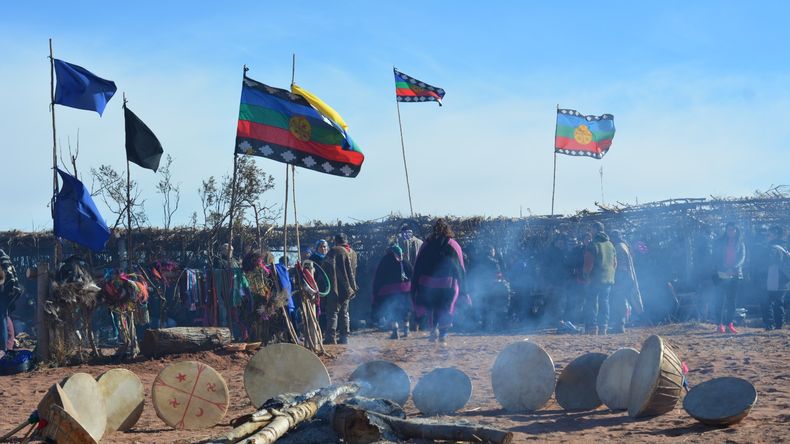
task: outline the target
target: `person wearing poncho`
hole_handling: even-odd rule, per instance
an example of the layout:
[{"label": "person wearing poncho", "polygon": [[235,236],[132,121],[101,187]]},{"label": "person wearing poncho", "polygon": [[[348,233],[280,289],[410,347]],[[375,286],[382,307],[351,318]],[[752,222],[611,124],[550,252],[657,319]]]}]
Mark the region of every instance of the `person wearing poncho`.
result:
[{"label": "person wearing poncho", "polygon": [[[392,332],[390,339],[398,339],[409,335],[409,320],[412,309],[412,301],[410,296],[412,268],[408,261],[403,259],[403,252],[397,244],[393,244],[389,248],[386,255],[381,259],[375,273],[373,281],[373,312],[378,313],[389,322]],[[398,332],[401,325],[403,328],[402,333]],[[403,322],[400,326],[398,321]]]},{"label": "person wearing poncho", "polygon": [[438,219],[434,225],[432,234],[425,240],[418,254],[411,282],[411,291],[418,314],[424,313],[427,317],[431,330],[430,339],[432,343],[438,339],[442,344],[446,343],[446,333],[452,326],[453,315],[458,297],[461,293],[466,294],[466,274],[462,250],[459,244],[453,239],[454,233],[443,219]]}]

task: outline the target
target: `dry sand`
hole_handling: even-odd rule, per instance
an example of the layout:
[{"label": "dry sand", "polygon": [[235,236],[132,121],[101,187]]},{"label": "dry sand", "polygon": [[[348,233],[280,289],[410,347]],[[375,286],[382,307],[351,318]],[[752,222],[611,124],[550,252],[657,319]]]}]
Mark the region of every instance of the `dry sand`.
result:
[{"label": "dry sand", "polygon": [[[737,335],[715,334],[713,326],[704,324],[681,324],[660,327],[632,329],[625,334],[601,337],[557,335],[546,332],[527,332],[502,335],[451,335],[447,346],[431,345],[421,333],[396,341],[389,340],[385,332],[368,332],[352,336],[349,345],[328,347],[335,357],[324,359],[333,381],[343,381],[359,364],[376,359],[390,360],[405,369],[412,379],[412,389],[422,375],[437,367],[455,366],[468,374],[473,381],[472,399],[457,416],[461,419],[510,430],[516,433],[516,441],[565,442],[621,441],[634,442],[786,442],[790,429],[790,330],[767,332],[746,327]],[[638,348],[649,334],[658,334],[670,343],[690,369],[688,377],[691,386],[719,376],[736,376],[752,381],[758,392],[758,400],[750,415],[738,425],[721,429],[701,425],[687,415],[680,402],[673,411],[665,415],[644,420],[632,420],[623,412],[611,412],[603,406],[592,412],[566,413],[552,399],[544,409],[535,413],[507,413],[499,406],[491,390],[490,370],[498,352],[511,342],[527,338],[544,347],[553,358],[558,374],[571,360],[586,352],[609,353],[626,346]],[[211,436],[230,428],[226,424],[202,431],[181,432],[172,430],[159,420],[150,404],[150,387],[157,373],[168,363],[180,360],[199,360],[213,367],[225,377],[231,392],[231,404],[226,420],[253,411],[243,388],[243,370],[251,355],[245,352],[229,353],[212,353],[208,352],[141,361],[122,365],[138,374],[146,387],[146,407],[141,419],[131,432],[108,435],[101,442],[114,443],[171,443]],[[95,376],[118,365],[85,365],[77,367],[39,370],[28,374],[0,377],[0,432],[4,432],[26,419],[51,384],[75,372],[86,372]],[[410,416],[418,415],[410,400],[405,409]]]}]

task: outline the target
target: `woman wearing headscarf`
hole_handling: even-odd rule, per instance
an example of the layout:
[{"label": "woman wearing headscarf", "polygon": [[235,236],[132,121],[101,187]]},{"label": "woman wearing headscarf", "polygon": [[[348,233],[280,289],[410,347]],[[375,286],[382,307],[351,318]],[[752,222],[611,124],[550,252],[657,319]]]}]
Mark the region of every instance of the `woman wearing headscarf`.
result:
[{"label": "woman wearing headscarf", "polygon": [[434,342],[438,339],[441,344],[446,343],[446,334],[451,325],[456,302],[460,293],[466,294],[465,269],[462,250],[459,244],[453,239],[454,234],[443,218],[435,222],[431,235],[424,242],[418,254],[411,282],[411,292],[418,311],[425,311],[431,330],[430,340]]},{"label": "woman wearing headscarf", "polygon": [[[398,339],[409,335],[409,320],[413,304],[410,296],[412,268],[408,261],[403,259],[403,251],[399,245],[393,244],[388,248],[387,253],[380,261],[376,270],[373,281],[373,312],[378,313],[389,322],[392,330],[390,339]],[[401,325],[403,329],[401,334],[399,330]],[[400,326],[398,321],[403,322]]]}]

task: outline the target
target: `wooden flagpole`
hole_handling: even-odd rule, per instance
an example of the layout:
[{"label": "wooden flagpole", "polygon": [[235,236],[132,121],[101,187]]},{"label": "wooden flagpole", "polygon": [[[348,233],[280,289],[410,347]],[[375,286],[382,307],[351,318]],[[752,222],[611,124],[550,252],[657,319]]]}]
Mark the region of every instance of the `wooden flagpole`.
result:
[{"label": "wooden flagpole", "polygon": [[[234,219],[236,203],[237,185],[238,159],[238,155],[234,146],[233,167],[231,190],[231,204],[229,218],[229,227],[228,250],[227,252],[229,261],[229,263],[231,258],[234,233]],[[243,77],[246,77],[246,74],[249,69],[246,65],[243,65]]]},{"label": "wooden flagpole", "polygon": [[[127,169],[127,185],[126,194],[127,200],[126,204],[127,208],[127,222],[128,226],[127,237],[127,244],[126,248],[127,252],[127,261],[128,271],[132,270],[133,257],[132,240],[132,215],[131,192],[130,167],[130,163],[127,152],[126,171]],[[127,100],[124,91],[123,96],[123,108],[126,109]]]},{"label": "wooden flagpole", "polygon": [[52,119],[53,153],[53,193],[50,205],[53,217],[53,233],[54,241],[53,264],[56,270],[60,261],[62,248],[60,238],[54,235],[54,205],[59,186],[57,168],[57,150],[56,135],[55,112],[55,85],[54,60],[52,40],[50,37],[49,41],[51,72],[51,100],[50,107]]},{"label": "wooden flagpole", "polygon": [[604,185],[603,178],[604,174],[602,162],[599,170],[601,189],[601,203],[605,205],[604,192]]},{"label": "wooden flagpole", "polygon": [[414,217],[414,213],[411,193],[410,188],[410,183],[407,165],[405,151],[405,147],[402,127],[401,112],[400,114],[399,102],[396,94],[396,104],[399,126],[403,160],[406,180],[408,197],[409,201],[411,217]]},{"label": "wooden flagpole", "polygon": [[[553,180],[552,192],[551,209],[551,215],[554,216],[555,193],[556,189],[556,177],[557,157],[556,146],[555,144],[554,153],[554,157]],[[556,145],[557,130],[556,119],[555,122],[555,143]],[[557,104],[557,112],[559,109],[559,104]]]},{"label": "wooden flagpole", "polygon": [[[297,258],[296,262],[300,262],[301,258],[301,251],[299,229],[297,212],[295,178],[296,174],[295,165],[291,165],[292,194],[293,202],[294,220],[296,241],[297,251]],[[291,85],[293,86],[295,79],[295,52],[292,55],[292,74]],[[287,261],[287,255],[285,260]]]}]

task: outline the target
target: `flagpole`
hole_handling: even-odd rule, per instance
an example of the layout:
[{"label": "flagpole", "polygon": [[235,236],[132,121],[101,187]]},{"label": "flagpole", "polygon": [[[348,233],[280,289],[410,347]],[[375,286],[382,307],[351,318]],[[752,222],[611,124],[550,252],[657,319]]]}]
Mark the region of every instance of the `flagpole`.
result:
[{"label": "flagpole", "polygon": [[603,175],[604,175],[602,162],[599,171],[600,176],[601,192],[601,203],[605,205],[604,192]]},{"label": "flagpole", "polygon": [[287,223],[288,207],[289,185],[289,164],[286,164],[285,175],[285,187],[284,210],[283,233],[283,256],[286,257],[287,262]]},{"label": "flagpole", "polygon": [[49,41],[51,72],[51,102],[50,106],[52,118],[53,152],[53,193],[51,203],[51,209],[53,217],[54,259],[54,267],[57,267],[60,261],[61,255],[61,243],[59,238],[54,233],[54,208],[55,198],[58,192],[57,155],[56,130],[55,117],[55,95],[54,72],[54,60],[52,40],[50,37]]},{"label": "flagpole", "polygon": [[[555,145],[554,152],[553,183],[552,190],[551,211],[551,215],[554,216],[555,193],[556,189],[556,178],[557,156],[556,148],[557,126],[555,121]],[[557,104],[557,112],[559,109],[559,104]]]},{"label": "flagpole", "polygon": [[402,148],[402,153],[405,173],[410,210],[411,217],[414,217],[414,213],[411,194],[410,187],[410,183],[406,160],[404,139],[403,134],[401,116],[399,106],[399,102],[396,96],[396,103],[397,111],[400,133],[400,137]]},{"label": "flagpole", "polygon": [[[131,272],[132,262],[132,257],[133,253],[132,248],[132,216],[131,193],[130,164],[129,158],[127,152],[127,159],[126,163],[127,181],[126,193],[127,219],[128,228],[127,235],[127,244],[126,248],[127,252],[127,265]],[[123,94],[123,108],[126,109],[127,100],[124,91]]]},{"label": "flagpole", "polygon": [[[299,230],[297,210],[297,203],[295,189],[296,189],[295,182],[295,178],[296,174],[295,165],[292,164],[291,167],[292,193],[294,217],[295,231],[297,251],[297,258],[296,262],[299,262],[301,259],[301,251]],[[295,81],[295,66],[296,60],[295,53],[292,53],[292,72],[291,85],[294,85]],[[286,268],[287,266],[287,255],[286,257]]]},{"label": "flagpole", "polygon": [[[233,165],[233,169],[231,189],[231,204],[229,218],[229,237],[228,242],[229,250],[227,251],[229,262],[232,257],[231,255],[234,235],[234,219],[236,202],[237,184],[238,155],[234,146]],[[246,77],[246,74],[249,69],[245,64],[243,67],[243,78]]]}]

